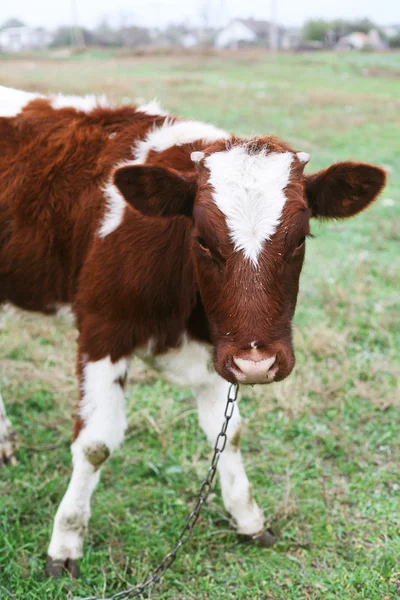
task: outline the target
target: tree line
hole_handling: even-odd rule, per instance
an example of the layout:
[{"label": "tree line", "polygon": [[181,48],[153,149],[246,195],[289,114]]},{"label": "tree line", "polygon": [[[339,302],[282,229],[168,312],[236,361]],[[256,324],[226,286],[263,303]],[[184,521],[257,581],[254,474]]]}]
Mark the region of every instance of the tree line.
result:
[{"label": "tree line", "polygon": [[[184,35],[191,31],[187,26],[178,24],[170,25],[162,31],[152,30],[136,25],[113,27],[105,19],[94,28],[63,26],[57,28],[54,33],[54,37],[51,46],[56,47],[75,46],[78,40],[81,45],[88,46],[113,47],[133,47],[150,45],[156,41],[167,44],[179,45]],[[335,19],[336,20],[311,19],[305,22],[302,28],[302,36],[305,41],[321,43],[327,47],[335,45],[341,37],[355,31],[367,33],[373,29],[378,31],[382,39],[386,39],[390,47],[400,48],[400,30],[398,35],[387,39],[383,30],[368,18],[355,20]],[[10,19],[0,26],[0,30],[10,27],[25,26],[23,22],[18,19]],[[211,39],[211,35],[204,39]]]}]

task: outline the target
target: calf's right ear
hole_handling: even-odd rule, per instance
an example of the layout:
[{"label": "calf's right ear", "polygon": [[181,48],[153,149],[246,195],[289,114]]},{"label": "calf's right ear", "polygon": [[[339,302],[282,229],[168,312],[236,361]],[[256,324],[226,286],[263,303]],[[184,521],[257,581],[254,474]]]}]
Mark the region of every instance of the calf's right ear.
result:
[{"label": "calf's right ear", "polygon": [[166,168],[153,165],[128,165],[117,169],[114,174],[114,183],[127,202],[142,214],[152,216],[175,216],[180,215],[191,216],[197,191],[197,180],[196,175],[186,176],[171,168]]}]

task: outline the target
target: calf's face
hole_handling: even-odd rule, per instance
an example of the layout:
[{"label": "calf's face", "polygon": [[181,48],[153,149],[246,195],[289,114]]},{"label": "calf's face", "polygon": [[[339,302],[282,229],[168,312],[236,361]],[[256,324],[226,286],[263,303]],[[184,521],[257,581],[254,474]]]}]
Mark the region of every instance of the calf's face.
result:
[{"label": "calf's face", "polygon": [[345,218],[357,214],[375,199],[385,184],[385,172],[377,167],[361,163],[339,163],[313,175],[304,175],[304,167],[310,156],[294,150],[272,138],[257,138],[250,141],[236,139],[220,142],[202,152],[192,152],[193,170],[183,173],[157,164],[126,166],[117,170],[114,176],[115,183],[128,202],[145,214],[163,216],[186,215],[193,222],[191,250],[197,283],[209,323],[214,347],[214,362],[217,372],[228,381],[249,384],[277,382],[290,374],[295,362],[292,340],[291,324],[297,300],[299,280],[304,258],[306,239],[310,233],[309,218]]}]

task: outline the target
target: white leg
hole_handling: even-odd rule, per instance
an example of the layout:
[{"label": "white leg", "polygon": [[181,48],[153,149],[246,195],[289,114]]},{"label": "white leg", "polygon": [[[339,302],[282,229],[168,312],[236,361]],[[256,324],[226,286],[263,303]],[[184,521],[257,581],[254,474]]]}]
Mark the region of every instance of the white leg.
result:
[{"label": "white leg", "polygon": [[[238,534],[255,535],[262,532],[264,525],[264,515],[253,498],[249,482],[245,470],[239,445],[241,428],[240,408],[236,406],[227,431],[227,444],[219,460],[218,469],[220,477],[222,496],[225,508],[232,516],[236,522]],[[218,384],[197,390],[197,400],[200,425],[205,433],[211,445],[213,446],[223,423],[229,384],[222,381]]]},{"label": "white leg", "polygon": [[4,464],[16,465],[17,463],[14,453],[14,447],[15,435],[13,431],[11,423],[7,416],[4,404],[0,392],[0,467]]},{"label": "white leg", "polygon": [[[212,446],[214,445],[223,423],[229,384],[216,374],[211,366],[210,353],[205,346],[195,342],[186,342],[182,348],[157,358],[156,365],[160,368],[167,379],[174,383],[191,386],[196,396],[198,407],[200,424]],[[219,460],[218,469],[220,477],[223,501],[225,507],[235,520],[238,532],[247,535],[258,535],[263,529],[265,516],[252,497],[250,486],[244,467],[239,447],[241,423],[239,410],[236,406],[227,431],[227,442],[226,447]]]},{"label": "white leg", "polygon": [[127,360],[121,360],[113,364],[109,358],[95,362],[88,362],[83,369],[82,394],[79,410],[82,427],[76,439],[71,447],[73,459],[73,471],[70,483],[56,514],[52,536],[48,551],[48,575],[59,576],[66,567],[73,575],[77,575],[78,569],[75,561],[83,555],[83,539],[90,515],[90,498],[100,478],[100,468],[102,464],[119,445],[123,440],[126,424],[124,401],[122,386],[127,370]]}]

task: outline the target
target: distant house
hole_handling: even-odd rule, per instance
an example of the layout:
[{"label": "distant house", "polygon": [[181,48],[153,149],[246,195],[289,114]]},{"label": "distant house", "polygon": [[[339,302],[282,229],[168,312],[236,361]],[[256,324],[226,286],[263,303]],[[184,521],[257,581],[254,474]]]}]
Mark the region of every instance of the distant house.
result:
[{"label": "distant house", "polygon": [[43,28],[34,28],[26,26],[20,26],[16,27],[7,27],[1,30],[0,31],[0,49],[7,52],[18,52],[26,50],[44,49],[50,46],[54,36]]},{"label": "distant house", "polygon": [[153,44],[160,47],[167,46],[190,48],[200,45],[202,41],[200,38],[200,32],[196,29],[192,29],[184,25],[170,25],[164,30],[157,31],[157,35],[153,36]]},{"label": "distant house", "polygon": [[352,49],[356,50],[360,50],[368,46],[369,42],[369,38],[368,34],[361,32],[353,32],[341,37],[336,44],[335,48],[339,50],[348,50]]},{"label": "distant house", "polygon": [[375,50],[384,50],[388,48],[388,44],[387,43],[381,36],[378,30],[376,29],[371,29],[369,32],[369,47]]},{"label": "distant house", "polygon": [[[235,19],[217,33],[214,43],[215,47],[220,48],[227,48],[234,49],[246,47],[254,47],[258,46],[265,47],[269,47],[270,43],[271,27],[270,22],[253,19]],[[283,28],[277,27],[277,41],[278,47],[280,47],[283,33]]]},{"label": "distant house", "polygon": [[338,41],[335,47],[338,50],[361,50],[365,49],[382,50],[387,48],[387,44],[381,37],[379,33],[376,29],[372,29],[369,33],[357,32],[353,32],[342,37]]}]

